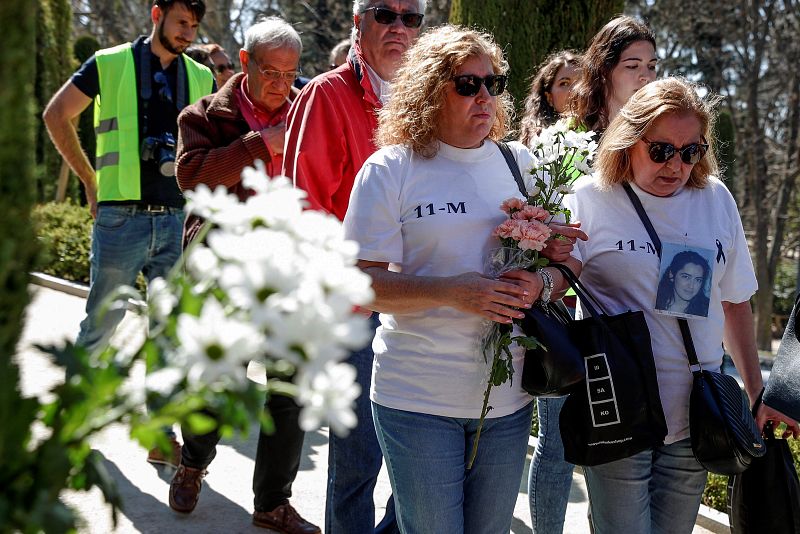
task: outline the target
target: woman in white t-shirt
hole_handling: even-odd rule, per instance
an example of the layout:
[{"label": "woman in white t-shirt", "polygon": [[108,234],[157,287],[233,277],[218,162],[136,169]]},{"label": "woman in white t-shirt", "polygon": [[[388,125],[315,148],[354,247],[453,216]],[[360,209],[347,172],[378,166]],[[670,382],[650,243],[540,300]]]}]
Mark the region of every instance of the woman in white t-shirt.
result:
[{"label": "woman in white t-shirt", "polygon": [[[585,469],[594,531],[599,534],[622,532],[688,534],[693,529],[707,473],[694,458],[689,438],[688,408],[692,377],[676,317],[656,312],[660,261],[653,243],[622,186],[626,181],[640,199],[665,249],[697,251],[712,259],[707,317],[687,318],[702,368],[714,371],[721,366],[723,338],[741,376],[751,402],[755,402],[762,388],[749,299],[758,288],[737,207],[725,185],[712,175],[718,168],[710,145],[713,117],[711,102],[701,99],[691,83],[670,77],[650,83],[635,93],[608,127],[602,139],[595,164],[596,178],[579,179],[565,203],[593,239],[577,244],[572,255],[582,263],[581,280],[610,315],[633,309],[644,311],[652,339],[660,396],[669,429],[664,445],[643,451],[629,458]],[[763,404],[757,410],[757,423],[762,429],[767,420],[786,421],[797,436],[797,423]]]},{"label": "woman in white t-shirt", "polygon": [[[356,178],[344,223],[346,236],[360,243],[360,266],[372,277],[376,298],[371,308],[382,313],[373,344],[375,356],[371,394],[375,424],[392,485],[401,532],[508,534],[525,457],[533,399],[519,387],[524,352],[514,345],[515,380],[492,389],[489,403],[492,407],[483,426],[476,460],[471,470],[466,469],[481,410],[488,371],[478,346],[484,320],[510,323],[539,297],[545,281],[540,274],[514,270],[497,280],[482,275],[488,251],[499,244],[491,231],[507,217],[499,208],[503,200],[520,194],[510,169],[495,142],[506,135],[512,103],[504,91],[507,67],[501,51],[488,35],[453,26],[443,26],[425,33],[412,49],[394,81],[391,102],[380,112],[377,139],[382,148],[367,160]],[[569,261],[574,237],[586,238],[578,228],[559,227],[557,232],[573,239],[552,241],[546,252],[550,258]],[[526,147],[512,142],[511,148],[522,173],[532,164]],[[556,293],[564,284],[559,272],[551,268]]]}]

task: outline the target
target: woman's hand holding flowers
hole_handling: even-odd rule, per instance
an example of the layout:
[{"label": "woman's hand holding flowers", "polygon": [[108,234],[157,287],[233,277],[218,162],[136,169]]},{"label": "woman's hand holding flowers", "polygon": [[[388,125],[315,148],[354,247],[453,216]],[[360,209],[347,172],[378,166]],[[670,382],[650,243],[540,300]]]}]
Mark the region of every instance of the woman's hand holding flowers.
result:
[{"label": "woman's hand holding flowers", "polygon": [[550,222],[548,225],[552,232],[553,237],[547,241],[545,248],[540,253],[554,263],[560,263],[569,259],[572,250],[577,240],[579,239],[584,241],[588,240],[587,234],[580,229],[581,223],[577,222],[568,224]]},{"label": "woman's hand holding flowers", "polygon": [[[536,275],[522,271],[513,271],[496,280],[475,272],[465,273],[447,278],[447,294],[442,301],[461,311],[478,315],[495,322],[510,324],[514,318],[520,319],[525,315],[517,308],[528,308],[541,291],[541,279]],[[539,286],[538,291],[534,285],[527,282],[527,278],[534,279],[539,278]],[[507,275],[521,272],[526,274],[524,281],[518,275],[512,276]]]},{"label": "woman's hand holding flowers", "polygon": [[499,280],[509,281],[523,288],[527,291],[527,295],[523,299],[526,308],[530,308],[534,302],[539,299],[543,288],[543,279],[538,273],[522,269],[517,269],[503,274]]}]

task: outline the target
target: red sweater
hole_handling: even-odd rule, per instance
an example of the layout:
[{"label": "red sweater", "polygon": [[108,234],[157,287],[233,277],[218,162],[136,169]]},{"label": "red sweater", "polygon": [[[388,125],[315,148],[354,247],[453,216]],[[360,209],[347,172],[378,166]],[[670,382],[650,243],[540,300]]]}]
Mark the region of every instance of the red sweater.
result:
[{"label": "red sweater", "polygon": [[334,70],[318,76],[305,86],[293,103],[289,113],[282,174],[294,179],[296,186],[307,191],[311,208],[334,214],[340,220],[344,219],[354,179],[364,162],[376,149],[373,138],[377,125],[376,111],[382,106],[371,86],[360,51],[356,45],[346,63]]}]

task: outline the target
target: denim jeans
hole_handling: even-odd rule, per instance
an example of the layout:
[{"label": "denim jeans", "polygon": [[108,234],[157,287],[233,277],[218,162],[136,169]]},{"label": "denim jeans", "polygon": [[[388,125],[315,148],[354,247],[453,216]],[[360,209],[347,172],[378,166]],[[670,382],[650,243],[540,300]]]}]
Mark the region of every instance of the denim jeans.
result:
[{"label": "denim jeans", "polygon": [[491,534],[509,534],[524,466],[533,402],[513,414],[485,420],[474,465],[470,470],[466,470],[478,424],[478,419],[453,418],[392,409],[373,403],[373,414],[394,494],[398,523],[402,534],[444,533]]},{"label": "denim jeans", "polygon": [[530,467],[528,483],[528,493],[532,524],[534,534],[556,534],[562,532],[568,503],[574,465],[565,461],[559,426],[559,415],[567,396],[561,397],[537,399],[539,426],[539,437]]},{"label": "denim jeans", "polygon": [[138,273],[142,272],[148,281],[158,277],[166,277],[182,253],[181,240],[184,218],[183,209],[169,207],[165,213],[153,213],[142,211],[138,206],[123,206],[99,205],[93,229],[90,259],[90,290],[86,306],[87,317],[82,321],[76,343],[93,351],[106,344],[125,314],[125,306],[112,306],[106,310],[106,298],[122,285],[134,286]]},{"label": "denim jeans", "polygon": [[[346,438],[331,433],[329,441],[328,474],[325,519],[325,534],[392,534],[397,532],[393,498],[389,497],[385,515],[379,525],[375,527],[375,511],[373,493],[382,463],[382,456],[373,421],[369,397],[374,354],[370,344],[351,354],[347,362],[355,367],[358,381],[362,391],[356,402],[355,412],[359,422]],[[378,314],[372,314],[371,323],[373,331],[379,326]]]},{"label": "denim jeans", "polygon": [[694,457],[689,438],[677,442],[647,450],[628,458],[596,466],[585,468],[594,532],[598,534],[629,532],[644,534],[690,534],[694,528],[703,490],[706,482],[707,473]]},{"label": "denim jeans", "polygon": [[[298,471],[301,459],[304,435],[298,424],[300,408],[293,398],[275,394],[268,397],[265,406],[274,422],[275,430],[272,434],[260,433],[257,447],[253,477],[254,511],[267,512],[288,501],[292,494],[292,486]],[[207,467],[216,455],[216,447],[221,436],[215,431],[202,435],[191,434],[188,427],[182,427],[183,445],[181,463],[187,467],[203,469]]]}]

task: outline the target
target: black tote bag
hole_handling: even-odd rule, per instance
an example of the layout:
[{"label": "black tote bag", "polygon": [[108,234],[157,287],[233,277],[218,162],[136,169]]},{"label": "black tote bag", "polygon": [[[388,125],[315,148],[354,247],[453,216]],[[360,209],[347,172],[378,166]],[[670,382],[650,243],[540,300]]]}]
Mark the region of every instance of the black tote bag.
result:
[{"label": "black tote bag", "polygon": [[765,431],[766,455],[754,459],[745,472],[729,477],[728,500],[731,534],[800,534],[800,485],[793,461],[791,451],[785,439],[775,439],[771,425]]},{"label": "black tote bag", "polygon": [[793,308],[765,389],[762,402],[796,420],[800,420],[800,342],[797,329],[796,317],[800,300],[799,294]]},{"label": "black tote bag", "polygon": [[643,450],[662,445],[668,430],[660,399],[649,330],[642,311],[630,311],[616,315],[607,315],[568,268],[557,265],[577,294],[582,306],[591,316],[569,323],[570,337],[584,358],[585,379],[579,387],[569,394],[560,413],[560,427],[565,460],[574,464],[588,466],[597,465],[629,457]]}]

